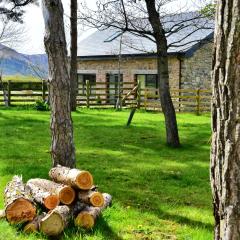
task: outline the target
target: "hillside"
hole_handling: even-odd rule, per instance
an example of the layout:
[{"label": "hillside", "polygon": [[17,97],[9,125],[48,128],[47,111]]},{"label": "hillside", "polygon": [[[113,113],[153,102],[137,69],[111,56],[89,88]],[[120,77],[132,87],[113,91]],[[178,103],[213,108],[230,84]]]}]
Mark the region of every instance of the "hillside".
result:
[{"label": "hillside", "polygon": [[3,75],[17,75],[32,76],[36,76],[40,75],[45,78],[47,77],[48,67],[48,63],[47,56],[44,54],[40,54],[30,55],[22,54],[12,49],[1,44],[0,45],[0,71],[1,71]]}]

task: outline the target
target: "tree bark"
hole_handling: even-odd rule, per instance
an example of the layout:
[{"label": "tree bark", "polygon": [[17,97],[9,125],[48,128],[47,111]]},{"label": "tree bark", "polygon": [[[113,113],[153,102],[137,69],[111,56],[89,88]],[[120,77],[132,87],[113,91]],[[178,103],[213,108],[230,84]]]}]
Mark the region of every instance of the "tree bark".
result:
[{"label": "tree bark", "polygon": [[76,111],[77,101],[76,103],[77,93],[77,87],[78,89],[77,82],[77,0],[71,0],[71,15],[70,19],[71,25],[71,45],[70,49],[71,53],[70,62],[70,76],[71,96],[71,109],[72,111]]},{"label": "tree bark", "polygon": [[61,0],[43,0],[43,14],[45,22],[45,39],[44,37],[45,48],[48,55],[49,69],[49,87],[51,111],[51,130],[52,138],[51,153],[53,164],[53,166],[60,164],[64,166],[73,167],[75,166],[75,149],[73,139],[73,126],[71,117],[70,100],[70,80],[68,72],[68,68],[66,44],[63,19],[63,8]]},{"label": "tree bark", "polygon": [[22,178],[18,176],[14,176],[13,178],[7,185],[4,192],[5,212],[7,220],[11,223],[21,223],[33,220],[36,214],[36,208],[33,203],[33,200],[29,192],[25,187],[23,183]]},{"label": "tree bark", "polygon": [[239,192],[240,188],[240,101],[240,12],[240,0],[218,0],[215,33],[213,59],[213,66],[212,83],[213,89],[212,112],[212,137],[211,160],[211,183],[212,189],[215,224],[215,240],[225,239],[230,240],[240,239],[240,196]]},{"label": "tree bark", "polygon": [[85,171],[77,169],[72,169],[58,165],[57,167],[53,168],[49,171],[49,177],[55,181],[56,182],[68,185],[78,189],[87,190],[91,189],[93,185],[93,178],[91,174],[87,171]]},{"label": "tree bark", "polygon": [[152,27],[154,33],[154,37],[156,41],[157,49],[157,56],[158,78],[159,86],[160,100],[162,109],[165,119],[166,136],[167,144],[173,147],[180,147],[180,142],[178,133],[178,129],[175,110],[172,101],[170,93],[169,84],[168,56],[167,53],[167,42],[162,24],[161,25],[159,13],[157,12],[155,4],[155,0],[145,0],[147,8],[150,23]]}]

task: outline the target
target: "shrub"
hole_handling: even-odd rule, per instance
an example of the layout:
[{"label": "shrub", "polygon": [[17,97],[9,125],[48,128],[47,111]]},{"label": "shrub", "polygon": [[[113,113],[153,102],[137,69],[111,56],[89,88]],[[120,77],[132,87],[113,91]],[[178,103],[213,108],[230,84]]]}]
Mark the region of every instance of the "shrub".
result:
[{"label": "shrub", "polygon": [[47,101],[39,100],[37,100],[34,106],[35,109],[39,111],[49,111],[50,109],[50,107]]}]

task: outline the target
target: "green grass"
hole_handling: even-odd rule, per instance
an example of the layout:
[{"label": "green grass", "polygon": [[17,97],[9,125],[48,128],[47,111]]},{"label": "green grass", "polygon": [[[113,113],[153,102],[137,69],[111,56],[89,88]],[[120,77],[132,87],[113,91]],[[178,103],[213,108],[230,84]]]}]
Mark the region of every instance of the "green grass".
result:
[{"label": "green grass", "polygon": [[[112,240],[119,239],[148,240],[169,239],[202,240],[213,239],[213,222],[211,206],[211,196],[209,180],[209,155],[210,119],[209,115],[196,116],[192,114],[177,114],[182,145],[180,149],[171,149],[165,145],[165,137],[163,115],[156,113],[137,112],[134,117],[132,126],[128,128],[124,127],[130,111],[116,112],[112,110],[94,110],[80,109],[73,114],[77,164],[79,168],[88,170],[93,174],[95,182],[99,187],[101,191],[110,193],[113,197],[113,206],[105,211],[94,229],[90,231],[86,231],[72,227],[68,228],[61,239],[73,240],[82,239],[107,239]],[[47,178],[51,162],[49,152],[50,139],[49,124],[49,113],[30,110],[16,109],[6,110],[0,108],[0,143],[1,147],[0,162],[0,191],[3,192],[5,184],[11,179],[14,174],[22,174],[25,180],[35,177]],[[28,240],[45,239],[42,235],[24,235],[4,221],[0,221],[0,240],[24,239]],[[3,207],[3,194],[0,198],[0,207]]]},{"label": "green grass", "polygon": [[6,75],[8,76],[3,76],[3,81],[7,81],[10,80],[14,82],[37,82],[42,81],[39,78],[31,76],[19,75]]}]

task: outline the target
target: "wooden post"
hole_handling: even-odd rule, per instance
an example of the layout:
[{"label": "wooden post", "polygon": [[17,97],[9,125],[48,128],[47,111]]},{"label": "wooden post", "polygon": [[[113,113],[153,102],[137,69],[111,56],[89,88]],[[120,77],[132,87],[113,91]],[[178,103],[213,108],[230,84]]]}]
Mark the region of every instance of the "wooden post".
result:
[{"label": "wooden post", "polygon": [[45,101],[46,95],[45,81],[43,79],[42,81],[42,100]]},{"label": "wooden post", "polygon": [[8,88],[7,93],[8,91],[7,105],[10,106],[11,104],[11,82],[9,79],[8,84]]},{"label": "wooden post", "polygon": [[196,114],[199,115],[200,115],[200,89],[197,89],[196,96],[196,105],[197,103],[196,110]]},{"label": "wooden post", "polygon": [[141,83],[139,79],[138,81],[137,96],[137,108],[140,109],[141,105]]},{"label": "wooden post", "polygon": [[147,102],[148,94],[146,88],[144,91],[144,107],[146,111],[147,109]]},{"label": "wooden post", "polygon": [[86,80],[86,104],[87,108],[89,108],[89,104],[90,90],[90,84],[89,80]]},{"label": "wooden post", "polygon": [[136,110],[136,107],[135,107],[131,110],[127,123],[127,125],[125,126],[129,127],[131,123]]}]

